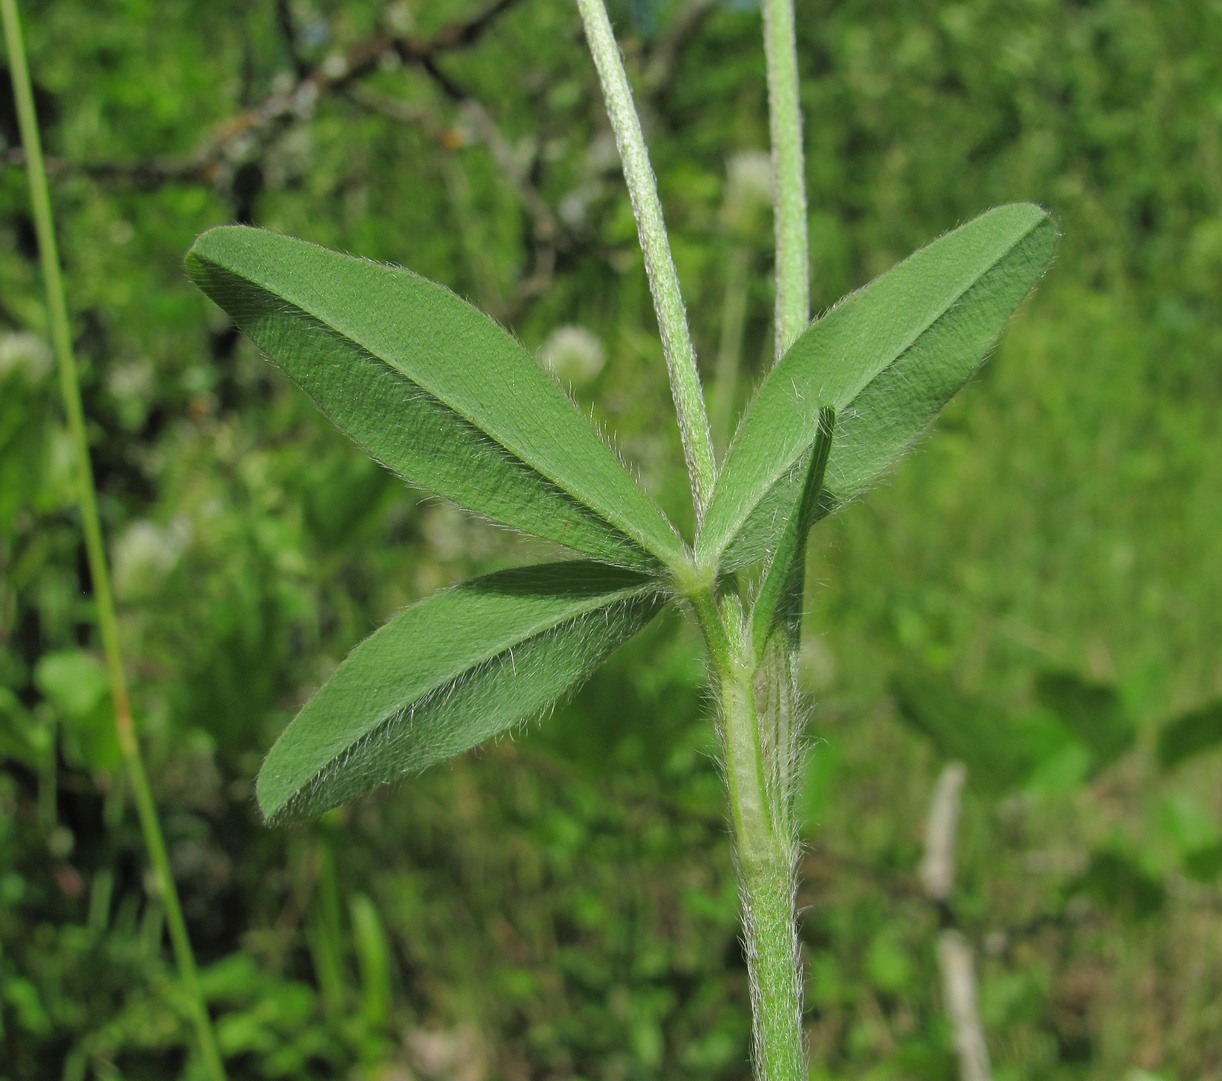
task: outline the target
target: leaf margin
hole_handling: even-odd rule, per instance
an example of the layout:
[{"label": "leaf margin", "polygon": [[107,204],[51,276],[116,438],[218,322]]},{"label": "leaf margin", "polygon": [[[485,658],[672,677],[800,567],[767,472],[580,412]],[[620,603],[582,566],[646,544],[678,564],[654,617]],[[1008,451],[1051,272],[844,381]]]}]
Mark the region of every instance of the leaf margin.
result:
[{"label": "leaf margin", "polygon": [[[654,573],[687,562],[687,550],[676,528],[562,388],[506,329],[444,286],[405,269],[333,251],[310,242],[246,226],[217,226],[199,235],[186,255],[187,276],[232,318],[270,360],[302,387],[326,416],[376,460],[412,484],[434,492],[479,515],[567,547],[607,563]],[[395,417],[380,425],[362,411],[338,416],[351,404],[316,374],[330,362],[290,362],[275,353],[275,336],[298,330],[285,317],[299,317],[334,337],[328,348],[349,348],[401,378],[399,413],[415,408],[417,389],[443,407],[440,414],[459,441],[442,440],[426,454],[387,436]],[[459,360],[442,355],[476,339],[487,352],[479,363],[495,366],[499,391],[476,388]],[[458,485],[475,483],[461,448],[464,435],[467,456],[483,452],[482,467],[496,469],[499,449],[508,454],[499,483],[482,478],[483,494],[477,499]],[[354,326],[369,315],[350,311],[377,290],[409,294],[419,310],[408,311],[406,302],[375,314],[363,330]],[[410,329],[399,337],[429,344],[431,371],[411,354],[395,357],[393,326],[396,321]],[[451,479],[437,485],[438,458],[447,456]],[[371,388],[382,370],[375,369],[358,392],[379,398]],[[328,284],[320,288],[302,268],[308,262]],[[367,278],[367,290],[356,289],[347,276]],[[592,472],[583,477],[577,459],[584,459]],[[274,310],[277,301],[292,308]]]},{"label": "leaf margin", "polygon": [[[650,622],[672,598],[654,577],[592,561],[574,560],[495,571],[438,592],[402,610],[355,647],[282,732],[265,759],[256,784],[256,797],[267,821],[272,825],[313,815],[379,786],[425,769],[519,725],[576,689],[612,652]],[[493,702],[494,723],[476,721],[441,747],[423,746],[406,758],[400,746],[391,763],[379,733],[407,722],[407,741],[453,721],[453,711],[469,706],[468,698],[497,691],[519,696],[515,704],[502,697]],[[379,674],[392,671],[387,653],[412,652],[413,635],[419,640],[421,653],[433,652],[436,671],[389,677],[389,685],[377,685]],[[557,677],[541,670],[558,656],[564,666]],[[470,632],[480,639],[482,649],[455,639]],[[343,776],[357,769],[366,771],[354,781]],[[545,654],[541,662],[531,650]]]},{"label": "leaf margin", "polygon": [[[758,385],[739,422],[693,550],[698,565],[716,567],[719,573],[739,569],[767,554],[782,531],[797,496],[794,490],[802,482],[801,464],[817,436],[819,407],[829,405],[837,410],[838,447],[834,448],[816,519],[821,519],[850,501],[891,467],[931,423],[948,400],[976,371],[995,346],[1006,323],[1048,268],[1059,232],[1050,214],[1034,203],[1012,203],[993,208],[930,242],[856,291],[846,295],[809,326]],[[879,440],[857,437],[861,413],[852,406],[896,369],[931,332],[946,331],[944,316],[998,269],[1001,257],[961,288],[902,350],[880,367],[844,402],[831,395],[806,394],[814,377],[808,356],[831,334],[849,337],[848,331],[874,328],[868,313],[861,329],[850,322],[864,301],[880,309],[872,321],[880,324],[888,306],[879,299],[896,290],[907,278],[924,285],[935,279],[925,266],[953,252],[953,246],[1008,219],[1024,226],[1010,251],[1038,233],[1042,256],[1029,259],[1027,282],[965,372],[922,421],[888,451],[889,457],[843,494],[837,491],[847,449],[853,443],[876,449]],[[746,490],[736,473],[751,469],[762,439],[761,431],[774,432],[785,413],[798,417],[801,434],[784,454],[759,491]],[[746,512],[725,511],[726,505],[748,501]],[[804,374],[801,387],[794,375]]]}]

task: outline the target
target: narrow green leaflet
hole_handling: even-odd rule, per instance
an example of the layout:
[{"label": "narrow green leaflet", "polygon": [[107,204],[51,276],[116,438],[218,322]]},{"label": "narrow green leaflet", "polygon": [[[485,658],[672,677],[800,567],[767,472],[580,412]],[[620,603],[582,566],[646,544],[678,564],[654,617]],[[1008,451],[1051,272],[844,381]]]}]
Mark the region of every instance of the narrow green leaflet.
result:
[{"label": "narrow green leaflet", "polygon": [[264,762],[257,783],[257,800],[269,821],[313,815],[390,780],[413,773],[466,750],[538,713],[585,679],[618,646],[646,625],[668,600],[653,578],[585,560],[506,570],[478,578],[432,596],[404,610],[357,647],[286,728]]},{"label": "narrow green leaflet", "polygon": [[777,627],[787,623],[791,628],[794,639],[798,638],[805,570],[805,540],[816,519],[833,438],[835,419],[834,409],[824,406],[819,411],[817,436],[806,470],[801,500],[797,514],[791,515],[776,546],[753,606],[753,636],[757,660],[762,660],[768,639]]},{"label": "narrow green leaflet", "polygon": [[696,548],[697,561],[729,571],[756,561],[774,548],[799,499],[808,457],[818,434],[820,406],[836,409],[837,425],[818,516],[828,514],[863,490],[903,453],[983,361],[1010,316],[1048,266],[1058,231],[1044,210],[1028,203],[998,207],[936,240],[837,305],[804,332],[765,379],[738,430],[714,492]]},{"label": "narrow green leaflet", "polygon": [[505,330],[444,287],[401,269],[333,252],[302,241],[243,226],[216,228],[199,236],[187,257],[187,271],[198,286],[223,308],[269,357],[306,390],[325,414],[378,460],[413,484],[425,487],[480,515],[617,565],[652,571],[683,560],[683,545],[675,530],[557,384]]}]

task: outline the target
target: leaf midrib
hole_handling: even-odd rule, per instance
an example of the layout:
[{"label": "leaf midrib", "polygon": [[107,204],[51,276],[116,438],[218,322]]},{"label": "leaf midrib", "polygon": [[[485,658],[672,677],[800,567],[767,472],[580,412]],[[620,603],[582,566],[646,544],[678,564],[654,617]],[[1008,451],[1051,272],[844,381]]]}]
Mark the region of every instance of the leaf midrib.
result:
[{"label": "leaf midrib", "polygon": [[[1046,217],[1035,220],[1020,236],[965,283],[958,286],[952,297],[931,316],[902,348],[895,351],[890,360],[857,386],[850,401],[838,409],[838,413],[847,423],[854,414],[853,405],[872,382],[896,365],[917,346],[920,342],[961,299],[989,275],[1039,228],[1047,222]],[[779,469],[770,475],[761,490],[760,498],[756,499],[722,531],[722,537],[714,554],[719,561],[764,497],[789,472],[814,441],[804,442],[795,455],[787,458]],[[868,283],[835,304],[821,319],[825,319],[840,308],[852,302],[853,296],[870,287]],[[820,406],[831,403],[815,402],[815,417]],[[829,493],[838,498],[838,494],[831,489],[829,477]],[[817,422],[814,429],[817,434]]]},{"label": "leaf midrib", "polygon": [[437,668],[429,674],[433,676],[428,685],[407,695],[411,701],[397,705],[389,712],[382,712],[357,738],[364,739],[379,730],[408,704],[420,702],[455,684],[469,673],[497,659],[525,642],[543,639],[554,634],[568,625],[602,610],[643,597],[650,593],[660,591],[654,583],[644,582],[640,585],[592,598],[581,605],[551,617],[542,617],[510,638],[505,639],[483,651],[444,669],[441,674]]},{"label": "leaf midrib", "polygon": [[[507,444],[495,438],[471,416],[456,408],[425,384],[416,381],[386,358],[326,320],[321,319],[298,305],[294,307],[300,317],[354,345],[369,358],[385,367],[409,386],[419,388],[459,423],[473,430],[490,446],[504,452],[512,465],[519,465],[530,471],[549,493],[565,501],[578,515],[592,523],[615,526],[625,543],[645,558],[630,565],[632,569],[648,574],[650,563],[659,564],[659,557],[636,536],[629,533],[565,487]],[[464,509],[477,516],[500,525],[504,524],[480,511],[464,505]],[[397,472],[394,466],[374,454],[375,459],[393,472]],[[412,478],[412,485],[427,487],[422,481]],[[597,560],[598,556],[583,549],[577,549]],[[625,565],[604,559],[610,567]],[[525,529],[520,526],[508,526],[513,529]]]},{"label": "leaf midrib", "polygon": [[[364,334],[351,332],[342,326],[343,312],[328,319],[308,309],[298,297],[288,300],[267,282],[207,257],[207,262],[223,272],[248,282],[272,300],[287,301],[304,318],[357,346],[411,386],[417,387],[445,407],[453,416],[473,428],[492,445],[503,448],[581,510],[612,526],[650,559],[665,563],[664,557],[654,550],[651,540],[631,520],[619,514],[614,504],[607,505],[600,499],[585,500],[538,462],[533,454],[526,454],[516,440],[499,438],[491,433],[476,416],[458,407],[428,381],[415,379],[400,367],[378,347],[371,347]],[[631,474],[614,449],[606,444],[596,430],[591,429],[591,434],[611,460],[639,490],[662,526],[662,536],[671,542],[669,556],[680,556],[683,544],[673,525]],[[389,269],[413,275],[422,281],[441,289],[446,288],[405,269],[361,259],[380,269]],[[557,385],[559,394],[581,423],[588,425],[575,402]],[[535,363],[525,348],[515,342],[530,362]],[[450,291],[445,290],[460,303],[466,303]],[[503,333],[513,340],[507,331],[493,323]]]}]

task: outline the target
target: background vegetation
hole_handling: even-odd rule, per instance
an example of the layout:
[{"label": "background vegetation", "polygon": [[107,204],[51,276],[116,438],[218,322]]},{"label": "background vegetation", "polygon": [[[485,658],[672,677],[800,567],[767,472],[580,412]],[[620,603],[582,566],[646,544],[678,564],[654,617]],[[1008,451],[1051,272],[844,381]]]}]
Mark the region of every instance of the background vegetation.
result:
[{"label": "background vegetation", "polygon": [[[524,542],[410,494],[351,447],[185,283],[180,258],[201,229],[243,220],[409,267],[453,286],[553,363],[675,514],[685,498],[679,452],[636,236],[574,8],[562,1],[158,3],[45,0],[26,14],[102,499],[145,750],[220,1038],[234,1078],[746,1078],[748,1022],[733,877],[694,638],[675,620],[633,643],[572,702],[523,735],[291,832],[263,829],[251,793],[260,756],[312,687],[390,612],[438,586],[521,559]],[[890,481],[815,535],[804,682],[815,704],[805,791],[804,938],[815,1077],[948,1078],[956,1069],[933,956],[940,915],[920,891],[921,826],[939,768],[953,758],[970,767],[954,916],[978,949],[981,1003],[998,1079],[1222,1079],[1222,666],[1222,459],[1217,418],[1222,391],[1222,73],[1222,13],[1215,2],[799,2],[816,310],[987,205],[1028,198],[1054,209],[1065,234],[1056,264],[986,370]],[[111,731],[7,78],[0,88],[0,700],[0,1079],[195,1077],[189,1029]],[[741,399],[771,352],[770,222],[756,167],[767,136],[758,14],[749,3],[632,3],[612,7],[638,88],[713,409]]]}]

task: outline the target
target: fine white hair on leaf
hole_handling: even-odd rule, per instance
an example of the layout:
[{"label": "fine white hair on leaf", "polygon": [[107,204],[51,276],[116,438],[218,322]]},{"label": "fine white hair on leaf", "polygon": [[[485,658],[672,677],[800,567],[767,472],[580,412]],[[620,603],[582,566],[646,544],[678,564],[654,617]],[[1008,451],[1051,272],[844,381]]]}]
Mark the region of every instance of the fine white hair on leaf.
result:
[{"label": "fine white hair on leaf", "polygon": [[[520,728],[577,689],[610,652],[654,617],[669,597],[643,576],[638,587],[624,588],[624,572],[608,570],[605,585],[587,561],[586,581],[593,600],[601,588],[610,588],[606,602],[578,608],[553,623],[523,624],[518,638],[498,644],[494,650],[411,700],[399,704],[315,766],[312,775],[295,781],[297,788],[272,813],[276,820],[316,812],[360,794],[377,785],[412,774],[496,736]],[[508,572],[509,578],[489,576],[484,587],[519,589],[531,582],[545,583],[549,574],[563,581],[562,563],[543,567],[542,577]],[[468,582],[447,592],[473,587]]]}]

